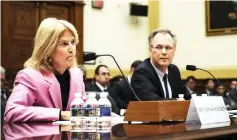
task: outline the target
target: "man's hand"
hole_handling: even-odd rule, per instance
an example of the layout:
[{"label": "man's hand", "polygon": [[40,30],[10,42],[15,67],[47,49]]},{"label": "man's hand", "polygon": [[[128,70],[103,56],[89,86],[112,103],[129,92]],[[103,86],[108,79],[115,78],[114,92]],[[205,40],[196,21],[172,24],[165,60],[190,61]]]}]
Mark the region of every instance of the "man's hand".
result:
[{"label": "man's hand", "polygon": [[70,111],[61,111],[61,118],[63,121],[67,121],[70,120]]}]

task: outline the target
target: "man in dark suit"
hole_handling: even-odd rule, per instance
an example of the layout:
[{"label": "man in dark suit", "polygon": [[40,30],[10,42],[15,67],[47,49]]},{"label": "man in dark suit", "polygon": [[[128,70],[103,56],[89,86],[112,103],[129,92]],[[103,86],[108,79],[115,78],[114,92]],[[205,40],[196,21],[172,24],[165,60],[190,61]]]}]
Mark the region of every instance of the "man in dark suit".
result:
[{"label": "man in dark suit", "polygon": [[[110,73],[108,67],[105,65],[98,65],[95,70],[94,79],[94,80],[90,82],[85,84],[85,91],[103,92],[104,91],[109,93],[108,97],[107,97],[110,102],[111,102],[112,106],[112,112],[113,112],[119,115],[124,115],[125,110],[117,107],[117,102],[116,98],[114,98],[116,94],[114,90],[107,85],[109,85],[109,81]],[[98,100],[100,98],[98,94],[97,93],[96,98]]]},{"label": "man in dark suit", "polygon": [[[127,109],[127,108],[129,101],[136,100],[131,89],[128,84],[126,80],[126,79],[124,79],[118,82],[114,85],[114,89],[116,93],[117,97],[117,99],[121,101],[118,105],[119,107],[120,108]],[[130,68],[130,74],[127,78],[128,82],[131,83],[131,79],[132,75],[136,68],[142,61],[141,60],[137,60],[133,62]]]},{"label": "man in dark suit", "polygon": [[196,90],[197,83],[197,79],[193,76],[188,76],[187,78],[184,86],[186,91],[186,94],[192,95],[193,94],[197,94],[195,95],[200,94],[194,90]]},{"label": "man in dark suit", "polygon": [[151,33],[148,39],[149,40],[149,44],[150,58],[145,59],[136,69],[132,77],[131,84],[134,90],[139,98],[144,101],[153,100],[159,100],[171,98],[178,98],[178,94],[185,94],[184,90],[182,86],[180,72],[177,66],[172,64],[171,63],[175,54],[176,48],[176,37],[170,30],[164,29],[157,29]]}]

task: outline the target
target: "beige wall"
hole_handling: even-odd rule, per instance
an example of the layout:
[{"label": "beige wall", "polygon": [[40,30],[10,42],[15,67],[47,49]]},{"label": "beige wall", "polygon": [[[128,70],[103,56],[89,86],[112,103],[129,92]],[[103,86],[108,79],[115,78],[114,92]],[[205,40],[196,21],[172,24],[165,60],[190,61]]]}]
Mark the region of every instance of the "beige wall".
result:
[{"label": "beige wall", "polygon": [[[200,0],[189,1],[187,0],[175,0],[177,1],[169,0],[160,1],[160,11],[159,9],[160,17],[160,26],[169,28],[173,30],[176,34],[178,38],[177,50],[175,58],[174,63],[178,65],[181,70],[184,70],[187,64],[193,64],[199,67],[204,68],[210,70],[214,73],[220,78],[231,77],[237,77],[237,35],[211,36],[207,37],[205,34],[205,5],[204,1]],[[187,72],[183,72],[184,77],[190,74],[194,74],[201,78],[209,77],[207,73],[201,72],[202,73],[197,72],[193,73]]]},{"label": "beige wall", "polygon": [[[128,74],[128,69],[133,61],[137,59],[144,60],[147,56],[147,42],[148,30],[147,32],[148,24],[148,17],[133,17],[129,15],[129,5],[130,1],[121,0],[105,0],[103,9],[100,10],[91,8],[91,1],[85,1],[86,3],[84,10],[84,51],[93,51],[99,54],[110,54],[114,56],[119,64],[126,74]],[[105,64],[112,70],[112,75],[121,74],[117,71],[117,67],[114,62],[112,58],[108,57],[101,57],[97,59],[95,66],[85,65],[88,70],[88,76],[92,78],[95,67],[99,64]],[[147,1],[141,1],[142,4],[147,4]]]},{"label": "beige wall", "polygon": [[[104,7],[102,10],[96,10],[91,8],[90,1],[85,6],[85,11],[84,22],[85,27],[84,34],[84,41],[85,51],[94,51],[98,53],[108,53],[113,54],[127,75],[129,68],[133,60],[146,58],[149,54],[147,48],[147,36],[150,31],[157,27],[163,27],[170,28],[177,35],[178,39],[177,50],[174,62],[181,70],[182,77],[185,78],[189,75],[193,75],[199,78],[211,77],[209,75],[203,72],[189,72],[184,69],[187,64],[193,64],[209,70],[219,78],[232,78],[237,77],[237,35],[228,35],[207,37],[205,34],[205,9],[204,1],[200,0],[190,1],[186,0],[182,0],[144,1],[140,1],[140,3],[149,4],[149,17],[146,18],[142,17],[134,18],[129,15],[129,1],[111,1],[105,0]],[[101,63],[108,65],[111,69],[113,75],[120,74],[112,59],[105,57],[97,60],[97,65]],[[92,77],[95,66],[86,66],[90,77]]]}]

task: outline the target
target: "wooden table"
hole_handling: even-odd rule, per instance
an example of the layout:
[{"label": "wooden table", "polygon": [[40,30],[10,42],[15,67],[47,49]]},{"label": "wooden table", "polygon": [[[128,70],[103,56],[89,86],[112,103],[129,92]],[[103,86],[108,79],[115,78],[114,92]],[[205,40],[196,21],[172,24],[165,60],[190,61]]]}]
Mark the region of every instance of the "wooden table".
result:
[{"label": "wooden table", "polygon": [[[111,139],[145,139],[143,140],[152,139],[165,139],[169,140],[171,139],[175,140],[194,139],[210,139],[208,138],[216,139],[218,136],[218,139],[226,137],[233,139],[237,139],[237,121],[232,119],[232,122],[228,124],[203,125],[195,124],[191,125],[187,125],[183,122],[174,122],[152,123],[133,124],[123,123],[119,123],[114,125],[111,129],[111,133],[109,133]],[[2,130],[1,128],[2,134],[2,139],[21,139],[30,138],[50,139],[71,139],[72,137],[71,127],[69,126],[52,125],[52,122],[44,123],[40,122],[38,123],[14,123],[4,124]]]},{"label": "wooden table", "polygon": [[237,123],[235,122],[218,124],[204,125],[196,124],[188,125],[183,122],[166,122],[168,123],[150,124],[118,124],[116,127],[118,128],[112,128],[112,131],[114,138],[125,138],[123,139],[129,138],[150,139],[161,139],[170,140],[170,139],[174,140],[195,139],[214,138],[214,139],[218,137],[219,138],[229,136],[229,137],[237,139]]}]

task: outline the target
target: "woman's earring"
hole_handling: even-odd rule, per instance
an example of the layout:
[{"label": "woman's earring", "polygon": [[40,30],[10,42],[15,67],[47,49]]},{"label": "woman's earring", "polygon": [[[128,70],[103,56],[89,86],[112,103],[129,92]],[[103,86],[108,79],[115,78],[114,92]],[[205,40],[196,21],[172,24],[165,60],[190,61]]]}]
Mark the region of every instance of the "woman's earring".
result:
[{"label": "woman's earring", "polygon": [[48,61],[49,61],[50,64],[52,61],[52,59],[50,57]]},{"label": "woman's earring", "polygon": [[50,57],[46,57],[46,62],[51,63],[52,61],[52,59]]}]

